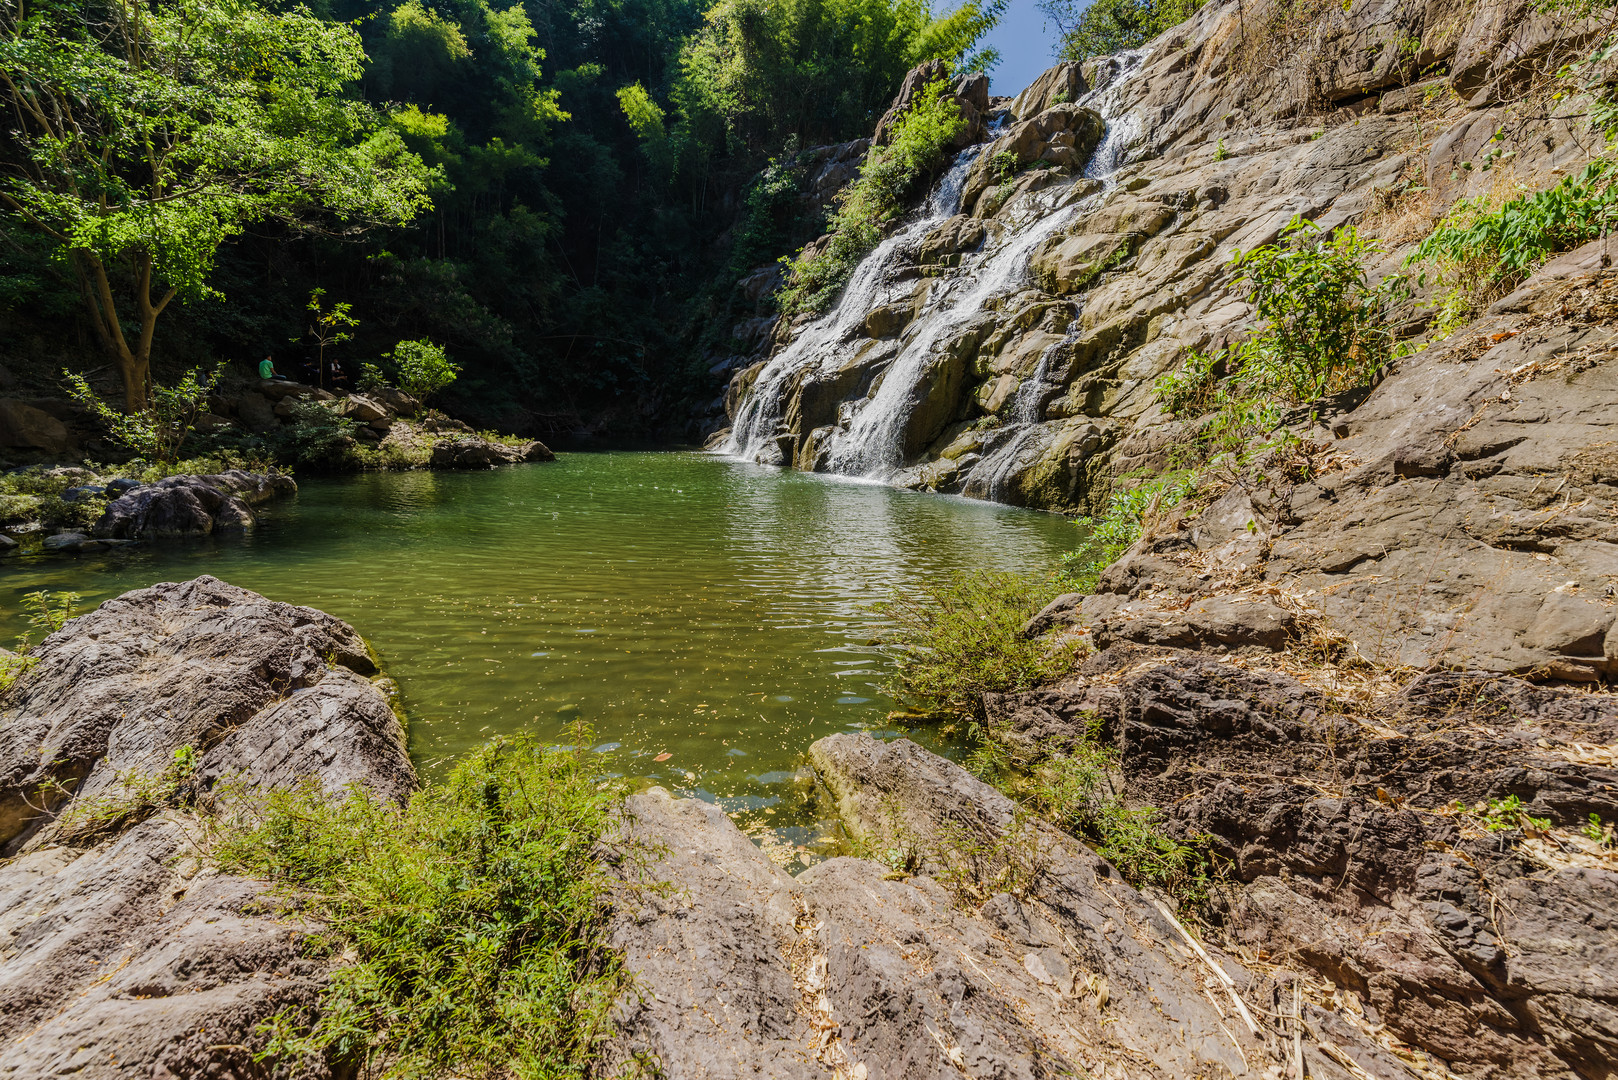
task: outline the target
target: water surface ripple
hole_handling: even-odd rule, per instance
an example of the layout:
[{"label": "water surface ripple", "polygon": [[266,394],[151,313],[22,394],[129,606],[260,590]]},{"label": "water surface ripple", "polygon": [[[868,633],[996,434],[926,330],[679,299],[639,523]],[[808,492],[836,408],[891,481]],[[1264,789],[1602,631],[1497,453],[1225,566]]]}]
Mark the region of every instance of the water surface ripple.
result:
[{"label": "water surface ripple", "polygon": [[564,738],[572,720],[587,720],[612,766],[758,815],[774,809],[810,741],[835,730],[880,727],[893,704],[879,689],[889,664],[869,643],[877,625],[867,606],[893,589],[973,565],[1041,572],[1073,541],[1072,525],[1048,515],[687,453],[565,454],[557,463],[472,473],[409,473],[303,480],[296,499],[273,508],[256,533],[73,559],[13,561],[0,570],[0,632],[8,639],[23,628],[20,597],[33,589],[73,590],[90,605],[131,588],[208,573],[279,600],[319,607],[349,621],[367,637],[403,690],[414,758],[429,774],[494,733],[529,732],[548,742]]}]

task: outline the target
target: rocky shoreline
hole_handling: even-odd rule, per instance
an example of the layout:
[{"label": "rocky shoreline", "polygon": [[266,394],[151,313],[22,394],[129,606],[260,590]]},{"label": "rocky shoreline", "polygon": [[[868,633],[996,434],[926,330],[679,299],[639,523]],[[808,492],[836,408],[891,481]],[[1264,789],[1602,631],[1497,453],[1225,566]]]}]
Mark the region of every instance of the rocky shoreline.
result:
[{"label": "rocky shoreline", "polygon": [[[1221,657],[1126,643],[1096,653],[1055,687],[986,700],[991,730],[1021,753],[1058,753],[1100,719],[1129,798],[1162,806],[1171,829],[1204,836],[1224,871],[1199,924],[1161,895],[1136,890],[1094,852],[959,767],[908,741],[843,733],[812,744],[807,757],[848,838],[848,853],[790,877],[713,805],[651,788],[626,800],[625,833],[653,857],[635,872],[669,887],[625,890],[614,906],[609,939],[635,977],[601,1067],[656,1059],[668,1077],[1225,1076],[1404,1077],[1599,1077],[1617,1056],[1618,880],[1611,849],[1576,832],[1589,815],[1618,820],[1616,699],[1535,686],[1507,676],[1437,672],[1353,701],[1253,657]],[[205,578],[126,593],[48,637],[0,706],[0,986],[0,1075],[257,1076],[258,1025],[287,1005],[313,1006],[332,963],[301,945],[310,930],[257,882],[220,872],[208,859],[207,813],[217,800],[314,781],[331,794],[357,782],[382,798],[405,799],[417,786],[388,684],[360,636],[343,622]],[[1521,806],[1503,829],[1466,809],[1511,797]],[[171,775],[179,753],[191,764],[156,798],[142,779]]]}]

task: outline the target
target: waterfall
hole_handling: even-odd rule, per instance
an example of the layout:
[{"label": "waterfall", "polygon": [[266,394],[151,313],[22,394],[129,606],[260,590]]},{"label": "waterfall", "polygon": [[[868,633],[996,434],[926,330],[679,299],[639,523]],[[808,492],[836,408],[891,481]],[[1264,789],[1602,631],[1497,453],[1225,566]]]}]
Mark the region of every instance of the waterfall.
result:
[{"label": "waterfall", "polygon": [[886,299],[881,294],[886,281],[911,242],[958,212],[962,189],[969,170],[986,144],[979,144],[960,153],[930,194],[922,217],[883,241],[859,263],[830,312],[803,328],[796,339],[770,359],[740,407],[730,435],[718,449],[719,453],[755,460],[767,460],[781,420],[780,410],[794,382],[803,374],[839,357],[839,349],[862,325],[868,311]]},{"label": "waterfall", "polygon": [[[1027,207],[990,236],[980,254],[967,255],[959,269],[937,280],[921,312],[868,398],[843,404],[840,421],[822,447],[826,470],[888,481],[904,466],[903,436],[920,394],[938,361],[938,348],[986,311],[991,301],[1025,287],[1030,256],[1039,245],[1096,204],[1099,194],[1073,203],[1066,199],[1070,184],[1025,195]],[[846,361],[850,343],[859,339],[867,312],[890,298],[883,292],[911,245],[958,211],[962,187],[971,166],[989,142],[963,151],[931,194],[920,218],[884,241],[861,261],[831,311],[802,329],[797,338],[770,359],[738,410],[731,433],[718,452],[760,461],[793,464],[775,442],[782,433],[782,411],[795,384],[804,377]],[[1132,50],[1116,56],[1117,76],[1078,102],[1099,112],[1105,123],[1103,135],[1083,174],[1110,188],[1141,128],[1123,109],[1123,91],[1141,66],[1146,50]],[[1041,426],[1039,412],[1053,347],[1041,355],[1037,371],[1017,389],[1004,444],[974,467],[973,477],[993,477],[991,498]]]}]

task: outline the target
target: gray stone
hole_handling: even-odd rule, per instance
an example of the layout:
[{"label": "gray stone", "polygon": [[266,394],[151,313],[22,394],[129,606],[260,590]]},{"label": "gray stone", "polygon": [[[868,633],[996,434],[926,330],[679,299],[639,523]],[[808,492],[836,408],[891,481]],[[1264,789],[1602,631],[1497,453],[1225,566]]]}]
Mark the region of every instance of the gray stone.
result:
[{"label": "gray stone", "polygon": [[[36,647],[37,662],[7,695],[0,718],[0,844],[11,858],[0,866],[0,977],[8,1006],[0,1016],[0,1074],[21,1076],[256,1076],[252,1055],[263,1043],[259,1025],[282,1009],[311,1007],[326,981],[327,963],[303,942],[310,929],[260,883],[222,874],[208,862],[200,828],[179,801],[134,824],[75,825],[75,804],[116,796],[129,777],[160,774],[183,745],[197,749],[196,790],[227,780],[253,788],[291,788],[311,777],[333,794],[357,783],[387,798],[401,798],[416,787],[401,726],[384,694],[360,674],[375,671],[364,644],[349,626],[320,612],[278,603],[207,577],[128,593],[69,623]],[[312,1062],[311,1076],[329,1077],[326,1066]]]},{"label": "gray stone", "polygon": [[138,539],[208,535],[217,531],[249,529],[257,522],[253,510],[272,500],[297,492],[292,478],[279,474],[252,474],[236,469],[206,476],[180,475],[132,488],[109,503],[93,530],[98,538]]},{"label": "gray stone", "polygon": [[52,454],[66,453],[76,444],[73,435],[63,422],[40,409],[20,401],[0,398],[0,446],[37,450]]}]

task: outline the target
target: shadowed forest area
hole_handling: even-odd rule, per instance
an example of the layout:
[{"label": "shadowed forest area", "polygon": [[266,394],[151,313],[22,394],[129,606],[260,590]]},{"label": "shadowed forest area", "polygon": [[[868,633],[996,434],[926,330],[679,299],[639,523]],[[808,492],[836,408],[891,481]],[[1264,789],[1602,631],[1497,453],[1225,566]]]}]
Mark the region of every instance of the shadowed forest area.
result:
[{"label": "shadowed forest area", "polygon": [[[406,0],[396,5],[320,0],[311,5],[210,2],[7,2],[0,10],[0,216],[0,359],[17,394],[59,395],[63,368],[89,372],[98,391],[117,397],[121,367],[151,363],[159,383],[225,359],[248,370],[266,355],[294,375],[322,349],[354,374],[404,340],[434,341],[463,369],[445,405],[477,422],[539,434],[591,425],[623,433],[667,429],[691,398],[714,394],[699,347],[725,322],[738,267],[771,262],[819,233],[822,223],[785,173],[760,170],[806,147],[867,136],[909,67],[935,57],[962,71],[994,62],[978,45],[1005,2],[934,9],[923,0],[532,0],[503,7],[480,0]],[[348,325],[336,341],[321,320],[340,304]]]}]

